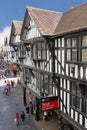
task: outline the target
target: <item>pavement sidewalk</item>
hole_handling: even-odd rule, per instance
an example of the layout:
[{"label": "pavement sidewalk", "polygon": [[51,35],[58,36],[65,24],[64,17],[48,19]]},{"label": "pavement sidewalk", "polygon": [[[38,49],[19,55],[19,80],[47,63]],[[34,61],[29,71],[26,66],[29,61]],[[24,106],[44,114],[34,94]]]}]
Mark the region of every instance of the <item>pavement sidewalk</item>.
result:
[{"label": "pavement sidewalk", "polygon": [[[29,119],[30,117],[30,119],[36,127],[38,130],[59,130],[58,125],[58,118],[56,113],[55,113],[47,120],[49,121],[46,121],[42,119],[38,121],[36,121],[34,115],[30,115]],[[18,105],[20,105],[21,108],[26,112],[25,108],[23,104],[23,88],[20,86],[16,86],[18,87],[11,88],[11,97],[16,101]]]}]

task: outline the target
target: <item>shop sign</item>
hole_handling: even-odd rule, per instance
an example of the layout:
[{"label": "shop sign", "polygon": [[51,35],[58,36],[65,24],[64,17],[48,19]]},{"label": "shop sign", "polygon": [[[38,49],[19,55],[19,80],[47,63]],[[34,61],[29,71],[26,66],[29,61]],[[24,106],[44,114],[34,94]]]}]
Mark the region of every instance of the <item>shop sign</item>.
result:
[{"label": "shop sign", "polygon": [[41,98],[41,110],[44,111],[51,110],[58,109],[58,96],[54,96],[50,97],[45,97]]}]

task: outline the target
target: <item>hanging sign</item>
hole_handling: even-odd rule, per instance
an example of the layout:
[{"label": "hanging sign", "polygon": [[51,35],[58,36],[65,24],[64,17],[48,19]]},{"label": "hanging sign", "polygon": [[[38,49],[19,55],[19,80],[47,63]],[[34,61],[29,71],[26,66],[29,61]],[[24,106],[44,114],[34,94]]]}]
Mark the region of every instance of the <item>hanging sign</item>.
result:
[{"label": "hanging sign", "polygon": [[45,97],[41,98],[41,110],[44,111],[51,110],[58,109],[58,96],[54,96],[50,97]]}]

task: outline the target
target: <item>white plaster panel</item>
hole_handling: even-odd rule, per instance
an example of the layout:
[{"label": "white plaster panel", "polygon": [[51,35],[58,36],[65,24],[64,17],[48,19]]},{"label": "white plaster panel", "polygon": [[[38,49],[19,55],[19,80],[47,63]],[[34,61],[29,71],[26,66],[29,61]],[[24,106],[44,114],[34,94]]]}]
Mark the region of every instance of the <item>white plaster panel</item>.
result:
[{"label": "white plaster panel", "polygon": [[70,82],[71,81],[67,80],[67,90],[70,90]]},{"label": "white plaster panel", "polygon": [[[64,50],[62,50],[62,64],[63,70],[64,68]],[[64,70],[63,71],[62,69],[62,74],[64,74]]]},{"label": "white plaster panel", "polygon": [[67,93],[67,111],[69,114],[70,102],[70,95],[71,94]]},{"label": "white plaster panel", "polygon": [[81,67],[80,70],[80,76],[82,80],[83,77],[83,67]]},{"label": "white plaster panel", "polygon": [[71,111],[71,118],[73,118],[73,113],[74,113],[72,108]]},{"label": "white plaster panel", "polygon": [[85,120],[85,128],[87,128],[87,117]]},{"label": "white plaster panel", "polygon": [[68,77],[68,64],[66,64],[66,73]]},{"label": "white plaster panel", "polygon": [[62,38],[62,47],[64,47],[64,38]]},{"label": "white plaster panel", "polygon": [[78,121],[78,114],[79,113],[75,112],[75,121]]},{"label": "white plaster panel", "polygon": [[66,89],[66,80],[64,78],[64,89]]},{"label": "white plaster panel", "polygon": [[60,39],[58,39],[58,47],[60,47]]},{"label": "white plaster panel", "polygon": [[86,81],[87,79],[87,67],[86,69]]},{"label": "white plaster panel", "polygon": [[62,77],[60,80],[60,86],[62,89]]},{"label": "white plaster panel", "polygon": [[79,122],[82,126],[82,115],[79,115]]},{"label": "white plaster panel", "polygon": [[57,47],[57,39],[55,39],[55,47]]},{"label": "white plaster panel", "polygon": [[78,78],[78,67],[79,66],[75,65],[75,78]]},{"label": "white plaster panel", "polygon": [[[64,104],[66,107],[66,92],[64,92]],[[66,112],[65,108],[64,107],[64,112]]]},{"label": "white plaster panel", "polygon": [[55,62],[55,71],[57,74],[57,59]]}]

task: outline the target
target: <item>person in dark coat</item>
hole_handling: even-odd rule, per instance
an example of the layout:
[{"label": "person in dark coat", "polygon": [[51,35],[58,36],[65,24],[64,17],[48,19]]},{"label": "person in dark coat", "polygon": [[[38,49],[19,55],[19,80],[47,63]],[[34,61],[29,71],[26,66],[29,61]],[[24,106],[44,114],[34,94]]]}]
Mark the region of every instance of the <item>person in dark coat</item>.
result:
[{"label": "person in dark coat", "polygon": [[22,111],[20,116],[23,123],[24,123],[25,118],[25,114],[24,111]]}]

